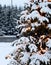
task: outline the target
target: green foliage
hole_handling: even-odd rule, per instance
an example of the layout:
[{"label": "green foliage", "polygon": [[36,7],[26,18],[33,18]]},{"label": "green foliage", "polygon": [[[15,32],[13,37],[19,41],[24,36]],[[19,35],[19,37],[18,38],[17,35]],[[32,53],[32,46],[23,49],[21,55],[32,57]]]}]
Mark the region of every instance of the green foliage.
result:
[{"label": "green foliage", "polygon": [[3,30],[3,34],[6,35],[16,35],[17,33],[17,31],[15,27],[17,25],[18,13],[19,15],[22,10],[20,6],[18,10],[17,6],[13,7],[13,5],[11,9],[11,6],[8,6],[4,5],[3,8],[0,4],[0,28],[2,32]]}]

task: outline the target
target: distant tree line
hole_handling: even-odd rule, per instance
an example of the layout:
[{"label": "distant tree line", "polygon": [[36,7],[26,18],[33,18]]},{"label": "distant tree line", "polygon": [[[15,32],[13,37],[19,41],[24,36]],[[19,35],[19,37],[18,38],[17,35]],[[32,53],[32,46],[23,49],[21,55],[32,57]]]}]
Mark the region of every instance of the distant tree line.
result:
[{"label": "distant tree line", "polygon": [[19,19],[19,15],[22,10],[23,10],[22,7],[19,7],[19,8],[16,6],[11,6],[13,7],[9,6],[3,5],[5,6],[0,5],[0,35],[16,35],[17,33],[17,29],[15,27],[17,24],[17,19]]}]

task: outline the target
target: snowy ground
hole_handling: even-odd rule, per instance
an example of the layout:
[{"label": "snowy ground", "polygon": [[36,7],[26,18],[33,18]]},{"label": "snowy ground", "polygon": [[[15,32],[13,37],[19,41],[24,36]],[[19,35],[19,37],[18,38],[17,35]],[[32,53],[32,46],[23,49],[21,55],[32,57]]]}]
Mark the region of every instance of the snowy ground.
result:
[{"label": "snowy ground", "polygon": [[10,54],[11,50],[12,52],[14,48],[11,46],[11,43],[6,42],[8,43],[3,42],[1,43],[0,41],[0,65],[7,65],[8,62],[9,64],[9,60],[6,60],[5,58],[6,54],[7,56],[9,52]]}]

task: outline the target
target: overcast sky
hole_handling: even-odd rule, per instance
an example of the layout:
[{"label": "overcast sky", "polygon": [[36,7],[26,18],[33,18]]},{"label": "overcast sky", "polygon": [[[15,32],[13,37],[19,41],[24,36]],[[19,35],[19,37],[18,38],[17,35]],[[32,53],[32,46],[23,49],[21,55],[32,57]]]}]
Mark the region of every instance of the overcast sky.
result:
[{"label": "overcast sky", "polygon": [[[29,1],[27,0],[12,0],[13,1],[13,5],[23,6],[25,2]],[[0,4],[5,5],[6,4],[7,5],[11,5],[11,0],[4,0],[0,0]]]}]

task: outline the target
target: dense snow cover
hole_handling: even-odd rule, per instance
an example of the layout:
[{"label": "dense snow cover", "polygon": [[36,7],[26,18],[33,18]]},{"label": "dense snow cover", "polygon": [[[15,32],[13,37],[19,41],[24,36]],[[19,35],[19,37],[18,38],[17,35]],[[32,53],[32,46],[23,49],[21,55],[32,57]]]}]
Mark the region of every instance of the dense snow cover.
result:
[{"label": "dense snow cover", "polygon": [[[10,63],[10,65],[12,65],[13,64],[14,65],[15,64],[16,65],[16,64],[20,64],[16,62],[16,60],[14,60],[14,59],[10,58],[6,60],[5,57],[6,57],[6,55],[8,55],[8,53],[11,54],[11,52],[13,52],[14,49],[16,50],[17,49],[18,52],[18,49],[21,49],[22,48],[22,50],[25,50],[25,45],[24,45],[26,40],[26,43],[29,42],[29,39],[25,37],[23,37],[18,40],[18,44],[17,41],[15,43],[17,43],[17,46],[14,47],[11,46],[11,43],[0,43],[0,49],[1,51],[0,51],[0,65],[3,65],[4,64],[4,65],[7,65],[8,63]],[[31,59],[30,65],[34,65],[35,64],[35,61],[37,65],[39,65],[40,63],[39,61],[42,61],[43,62],[45,61],[46,64],[47,64],[47,61],[49,62],[49,58],[51,58],[51,51],[48,51],[44,54],[43,55],[40,55],[38,53],[33,53],[31,57],[29,52],[28,53],[26,52],[27,51],[21,52],[21,55],[20,55],[20,62],[21,64],[27,64],[28,61],[29,60],[29,57]],[[29,48],[30,48],[30,52],[32,52],[35,51],[36,52],[37,51],[37,48],[36,45],[32,44],[29,45]],[[49,41],[46,43],[48,47],[51,47],[51,39],[49,39]],[[19,43],[22,40],[23,43],[24,43],[19,45]],[[16,52],[14,51],[14,52]],[[15,54],[13,53],[15,55]],[[23,47],[24,47],[24,48]],[[4,52],[4,53],[3,52]],[[13,56],[14,57],[14,56]],[[22,57],[23,56],[23,57]],[[36,61],[37,61],[37,62]]]},{"label": "dense snow cover", "polygon": [[[49,16],[51,15],[51,9],[48,7],[48,4],[51,4],[49,2],[43,2],[43,3],[31,3],[30,1],[29,3],[26,4],[26,6],[25,6],[28,9],[22,12],[21,12],[21,17],[20,17],[21,24],[17,28],[21,28],[21,30],[20,30],[20,34],[26,33],[27,34],[28,33],[28,36],[25,37],[24,34],[23,37],[21,37],[13,42],[12,45],[16,46],[16,50],[15,53],[16,55],[14,55],[14,58],[20,65],[35,65],[36,64],[36,65],[40,65],[41,63],[49,64],[50,63],[50,59],[51,59],[51,51],[50,50],[51,49],[51,38],[49,36],[43,35],[39,37],[39,39],[38,40],[35,38],[36,36],[37,35],[38,38],[38,35],[37,34],[39,32],[39,35],[41,34],[40,32],[41,32],[41,28],[40,31],[37,32],[37,33],[35,33],[35,37],[31,36],[31,32],[33,31],[33,32],[36,32],[34,31],[36,27],[38,28],[39,26],[41,26],[41,25],[46,25],[45,28],[47,29],[47,28],[50,30],[51,30],[51,23],[49,23],[49,19],[48,19],[48,16],[45,16],[45,14],[50,14]],[[32,36],[34,33],[32,33]],[[47,26],[46,24],[48,24]],[[30,34],[29,34],[30,31]],[[43,32],[43,30],[42,31]],[[43,28],[42,28],[43,29]],[[46,32],[47,33],[47,32]],[[45,47],[44,47],[45,46]],[[43,65],[43,64],[42,65]]]},{"label": "dense snow cover", "polygon": [[[29,42],[30,41],[29,38],[26,37],[21,37],[19,40],[15,41],[15,49],[17,51],[13,52],[13,57],[16,58],[18,62],[20,63],[20,65],[23,64],[23,65],[26,65],[28,63],[29,59],[31,59],[30,64],[29,65],[34,65],[34,64],[40,65],[40,61],[45,62],[47,64],[47,62],[51,62],[48,60],[51,59],[51,51],[48,51],[48,50],[44,54],[39,54],[39,52],[37,52],[39,50],[37,49],[38,47],[35,44]],[[47,43],[46,44],[48,47],[50,49],[51,46],[51,39],[48,39]],[[31,36],[30,39],[33,40]],[[26,45],[28,49],[26,49]],[[12,44],[14,44],[14,42]],[[29,49],[29,51],[27,51]],[[14,54],[14,53],[16,53]],[[15,55],[16,54],[16,55]],[[16,57],[17,57],[17,58]]]},{"label": "dense snow cover", "polygon": [[22,15],[30,13],[27,11],[29,10],[24,10],[26,11],[22,11],[20,14]]},{"label": "dense snow cover", "polygon": [[[30,19],[30,20],[33,19],[33,20],[37,18],[41,23],[44,21],[45,21],[49,22],[48,18],[45,17],[40,15],[41,12],[41,14],[44,13],[51,14],[51,10],[48,6],[47,7],[48,3],[51,4],[48,2],[49,3],[46,2],[42,2],[44,3],[38,3],[38,5],[34,4],[32,4],[31,10],[32,12],[28,14],[26,14],[28,10],[22,12],[23,14],[20,18],[20,20],[25,22],[26,21]],[[39,7],[40,11],[40,13],[37,11]],[[28,5],[29,5],[29,4],[28,3]]]},{"label": "dense snow cover", "polygon": [[[4,53],[2,52],[6,50],[7,52],[8,50],[7,49],[9,48],[9,52],[8,53],[9,53],[7,57],[6,55],[6,59],[10,60],[9,61],[8,65],[42,65],[40,64],[45,65],[49,65],[47,64],[51,65],[50,61],[51,63],[51,34],[50,36],[51,32],[51,22],[49,20],[51,20],[51,19],[49,19],[49,18],[45,16],[45,14],[49,14],[50,17],[51,13],[51,9],[48,7],[48,3],[47,2],[39,3],[37,4],[36,2],[35,4],[30,2],[26,4],[28,6],[25,6],[29,9],[25,11],[24,10],[21,14],[20,21],[21,21],[20,25],[17,26],[17,29],[20,30],[19,33],[20,34],[23,36],[18,37],[18,39],[14,41],[11,45],[12,46],[8,45],[7,46],[6,48],[5,46],[5,50],[3,50],[2,50],[1,54],[2,54],[4,55],[1,55],[1,58],[3,56],[3,59],[7,53],[4,54],[3,54]],[[30,11],[27,11],[29,10],[30,7]],[[36,8],[34,8],[35,5]],[[38,31],[38,32],[35,31],[39,30]],[[3,60],[0,61],[3,62]],[[26,13],[29,12],[28,14]],[[47,30],[48,32],[46,32]],[[38,34],[39,32],[39,36]],[[1,47],[0,48],[3,49]],[[48,34],[49,33],[49,36]]]},{"label": "dense snow cover", "polygon": [[33,11],[33,12],[28,15],[27,14],[26,21],[28,19],[32,19],[30,18],[35,19],[36,17],[39,18],[40,16],[40,15],[38,11]]},{"label": "dense snow cover", "polygon": [[10,61],[11,59],[6,60],[5,58],[11,51],[12,53],[15,48],[11,46],[11,43],[1,42],[0,43],[0,65],[7,65]]},{"label": "dense snow cover", "polygon": [[49,14],[47,13],[51,14],[51,9],[47,8],[49,7],[44,7],[40,10],[41,14],[43,12]]}]

